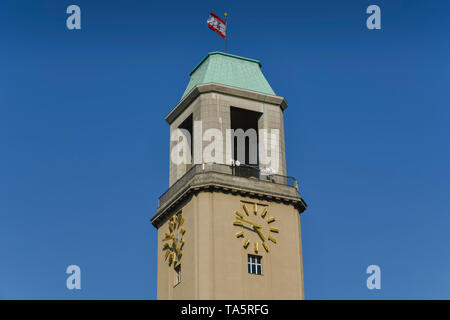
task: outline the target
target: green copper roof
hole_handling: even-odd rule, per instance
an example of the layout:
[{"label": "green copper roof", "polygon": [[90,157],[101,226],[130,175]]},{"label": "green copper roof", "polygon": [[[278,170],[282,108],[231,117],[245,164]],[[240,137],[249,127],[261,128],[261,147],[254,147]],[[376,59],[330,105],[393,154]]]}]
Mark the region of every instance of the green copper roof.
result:
[{"label": "green copper roof", "polygon": [[211,52],[196,66],[190,74],[190,80],[186,89],[183,94],[182,99],[197,85],[209,83],[217,83],[272,95],[276,95],[275,94],[261,71],[261,63],[257,60],[242,57],[221,52]]}]

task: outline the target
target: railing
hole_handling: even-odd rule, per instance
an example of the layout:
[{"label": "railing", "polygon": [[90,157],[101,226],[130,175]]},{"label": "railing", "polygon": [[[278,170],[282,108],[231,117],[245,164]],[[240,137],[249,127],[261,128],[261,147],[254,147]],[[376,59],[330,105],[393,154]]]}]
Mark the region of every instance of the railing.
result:
[{"label": "railing", "polygon": [[259,167],[255,166],[244,165],[241,165],[237,166],[232,166],[232,175],[247,178],[253,178],[260,179],[260,171]]},{"label": "railing", "polygon": [[275,174],[267,174],[263,172],[257,167],[244,165],[236,166],[232,166],[221,164],[210,163],[200,164],[195,165],[189,170],[179,179],[163,194],[159,198],[159,204],[165,203],[168,200],[177,192],[196,175],[201,173],[212,172],[234,176],[242,177],[252,179],[290,186],[298,189],[298,185],[296,179],[292,177]]}]

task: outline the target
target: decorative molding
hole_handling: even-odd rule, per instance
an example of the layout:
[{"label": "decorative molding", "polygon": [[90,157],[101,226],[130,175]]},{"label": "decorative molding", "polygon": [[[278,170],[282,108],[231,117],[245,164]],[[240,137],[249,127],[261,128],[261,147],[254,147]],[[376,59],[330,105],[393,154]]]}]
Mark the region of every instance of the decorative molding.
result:
[{"label": "decorative molding", "polygon": [[233,96],[250,99],[255,101],[277,105],[284,111],[288,106],[287,102],[284,97],[276,96],[243,89],[215,83],[209,83],[205,84],[198,85],[191,90],[170,112],[164,119],[170,124],[196,99],[199,95],[212,92],[227,94]]}]

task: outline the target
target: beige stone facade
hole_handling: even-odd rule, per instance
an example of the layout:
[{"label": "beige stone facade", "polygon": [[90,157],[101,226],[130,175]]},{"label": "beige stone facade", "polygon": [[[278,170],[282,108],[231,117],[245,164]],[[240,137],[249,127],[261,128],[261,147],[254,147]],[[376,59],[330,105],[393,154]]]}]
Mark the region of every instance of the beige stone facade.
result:
[{"label": "beige stone facade", "polygon": [[[180,260],[181,270],[181,282],[175,286],[175,274],[173,266],[169,266],[163,255],[162,246],[164,234],[168,231],[167,219],[158,229],[158,299],[304,299],[302,252],[300,215],[292,205],[261,200],[240,195],[213,191],[194,194],[172,212],[176,213],[180,207],[185,221],[184,226],[186,230],[182,259]],[[260,212],[266,207],[269,215],[277,219],[270,225],[280,230],[274,235],[277,244],[270,242],[268,253],[261,245],[261,241],[256,233],[246,229],[245,238],[250,239],[250,244],[246,249],[242,246],[244,239],[234,236],[243,228],[232,224],[235,219],[234,210],[242,210],[242,204],[246,202],[250,209],[253,202],[258,203],[258,216],[251,212],[248,218],[263,225],[262,233],[269,234],[268,228],[261,222]],[[260,245],[257,255],[262,257],[262,275],[249,274],[247,268],[247,254],[255,254],[253,244],[258,241]]]}]

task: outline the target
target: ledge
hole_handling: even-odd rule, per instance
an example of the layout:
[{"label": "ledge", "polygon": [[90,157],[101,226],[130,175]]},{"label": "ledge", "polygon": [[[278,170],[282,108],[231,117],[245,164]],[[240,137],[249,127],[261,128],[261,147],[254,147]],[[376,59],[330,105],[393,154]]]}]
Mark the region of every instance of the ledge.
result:
[{"label": "ledge", "polygon": [[213,92],[227,94],[233,96],[244,98],[261,102],[279,105],[284,112],[288,105],[286,101],[283,97],[261,93],[254,91],[247,90],[220,84],[214,83],[208,83],[195,86],[171,111],[164,119],[170,124],[201,94]]},{"label": "ledge", "polygon": [[[159,206],[155,215],[150,221],[156,228],[164,221],[166,216],[170,214],[174,207],[182,201],[193,194],[201,192],[222,192],[236,194],[258,198],[265,200],[281,202],[287,204],[293,205],[300,213],[304,211],[307,205],[301,197],[296,187],[284,184],[252,178],[247,178],[233,175],[222,172],[213,171],[195,172],[189,176],[189,172],[179,180],[182,185],[178,187],[174,185],[167,191],[176,191],[170,194],[170,197],[164,197],[168,193],[166,192],[160,199]],[[163,196],[166,201],[160,201]]]}]

